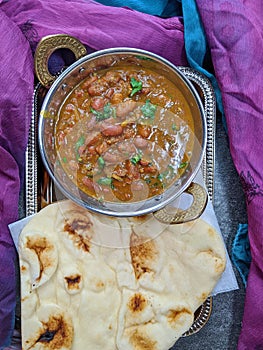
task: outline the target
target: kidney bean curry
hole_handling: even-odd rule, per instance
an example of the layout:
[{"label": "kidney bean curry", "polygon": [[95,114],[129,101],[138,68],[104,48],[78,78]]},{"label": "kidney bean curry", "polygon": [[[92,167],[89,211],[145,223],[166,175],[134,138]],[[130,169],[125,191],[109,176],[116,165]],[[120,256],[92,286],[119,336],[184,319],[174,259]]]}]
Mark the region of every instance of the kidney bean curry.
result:
[{"label": "kidney bean curry", "polygon": [[93,72],[68,95],[60,109],[55,131],[55,142],[60,163],[70,178],[83,192],[100,200],[112,202],[135,202],[159,195],[176,181],[187,168],[191,157],[194,131],[193,120],[188,104],[181,92],[169,79],[147,68],[132,65],[127,62],[117,65],[102,69]]}]

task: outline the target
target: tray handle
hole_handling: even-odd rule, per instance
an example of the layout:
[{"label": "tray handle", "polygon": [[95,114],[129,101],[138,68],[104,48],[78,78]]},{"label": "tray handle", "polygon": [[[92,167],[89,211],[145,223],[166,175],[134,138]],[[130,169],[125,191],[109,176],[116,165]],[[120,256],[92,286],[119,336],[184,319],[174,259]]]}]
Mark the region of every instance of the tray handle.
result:
[{"label": "tray handle", "polygon": [[206,207],[208,199],[207,191],[200,185],[194,182],[192,182],[189,186],[184,192],[193,195],[193,201],[190,207],[184,210],[172,207],[168,205],[165,207],[153,213],[156,219],[161,222],[167,224],[178,224],[188,222],[196,219],[200,217],[204,211]]},{"label": "tray handle", "polygon": [[71,36],[64,34],[57,34],[43,37],[39,43],[36,49],[34,60],[35,68],[35,73],[37,77],[41,84],[48,89],[57,77],[50,73],[48,67],[48,63],[49,59],[53,52],[59,49],[64,48],[71,50],[74,53],[76,60],[88,54],[84,45],[77,39]]}]

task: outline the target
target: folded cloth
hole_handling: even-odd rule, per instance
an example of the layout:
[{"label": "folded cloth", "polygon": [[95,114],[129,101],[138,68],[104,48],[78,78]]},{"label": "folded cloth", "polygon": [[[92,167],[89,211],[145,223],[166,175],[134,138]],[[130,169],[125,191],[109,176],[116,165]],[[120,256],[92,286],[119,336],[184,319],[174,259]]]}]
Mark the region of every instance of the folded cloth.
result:
[{"label": "folded cloth", "polygon": [[31,102],[33,91],[34,68],[32,51],[34,52],[37,44],[42,37],[50,34],[65,33],[76,37],[89,47],[95,50],[121,46],[141,48],[161,55],[178,65],[187,65],[184,48],[183,27],[180,18],[170,18],[166,19],[155,17],[125,8],[113,8],[96,3],[92,1],[74,0],[69,1],[63,0],[52,1],[48,0],[0,0],[0,30],[1,36],[0,55],[1,59],[0,74],[0,86],[1,90],[0,103],[0,186],[1,190],[0,203],[1,216],[0,231],[0,348],[6,346],[10,341],[14,323],[15,295],[16,287],[15,264],[16,255],[12,240],[7,227],[9,223],[17,220],[20,183],[20,179],[23,179],[24,157],[26,147],[31,116]]},{"label": "folded cloth", "polygon": [[210,55],[206,37],[203,26],[197,6],[195,0],[182,0],[182,8],[184,23],[184,31],[185,47],[187,59],[190,66],[195,69],[199,71],[210,79],[214,89],[216,97],[217,104],[217,108],[221,113],[225,127],[226,127],[225,120],[224,111],[222,103],[222,99],[221,92],[218,85],[217,81],[215,77],[211,71],[211,64],[210,59],[207,59]]},{"label": "folded cloth", "polygon": [[114,47],[134,47],[148,50],[161,55],[175,64],[182,65],[187,65],[187,62],[184,49],[183,26],[179,18],[175,17],[171,18],[161,18],[124,8],[106,6],[89,0],[70,0],[72,1],[59,0],[55,2],[51,0],[31,0],[21,1],[9,0],[0,7],[21,29],[30,42],[33,51],[38,42],[43,36],[64,33],[71,34],[90,47],[97,50]]},{"label": "folded cloth", "polygon": [[163,17],[170,17],[182,14],[181,11],[180,1],[172,0],[154,0],[156,1],[148,0],[98,0],[97,2],[110,6],[122,7],[126,7],[142,12]]},{"label": "folded cloth", "polygon": [[250,267],[251,261],[251,257],[249,240],[248,235],[248,225],[246,224],[239,224],[237,232],[233,242],[232,248],[232,252],[231,256],[232,260],[240,274],[240,275],[245,286],[247,285],[247,279]]},{"label": "folded cloth", "polygon": [[263,261],[262,257],[263,237],[263,222],[262,218],[263,202],[263,159],[262,155],[263,143],[262,135],[263,125],[263,100],[261,95],[263,88],[263,39],[262,4],[261,0],[250,1],[196,0],[207,37],[215,72],[222,94],[222,99],[225,112],[229,137],[230,149],[233,160],[241,179],[246,196],[248,216],[248,231],[252,258],[246,291],[245,307],[241,333],[238,345],[238,350],[253,349],[263,349]]},{"label": "folded cloth", "polygon": [[30,120],[31,100],[33,88],[32,56],[30,53],[30,48],[28,42],[16,25],[8,19],[4,13],[0,10],[0,26],[1,40],[0,55],[1,59],[0,72],[0,88],[1,92],[0,101],[0,206],[0,313],[0,347],[8,344],[10,336],[12,335],[14,320],[14,309],[16,297],[16,278],[15,267],[17,263],[16,254],[10,234],[7,225],[18,217],[18,204],[20,184],[20,175],[22,176],[26,143],[26,137]]}]

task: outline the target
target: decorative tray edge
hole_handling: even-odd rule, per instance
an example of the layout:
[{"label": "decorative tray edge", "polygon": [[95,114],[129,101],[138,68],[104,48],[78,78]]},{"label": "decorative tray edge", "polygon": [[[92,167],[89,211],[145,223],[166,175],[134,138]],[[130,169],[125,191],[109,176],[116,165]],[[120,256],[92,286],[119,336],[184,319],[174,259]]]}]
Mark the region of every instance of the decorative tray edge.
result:
[{"label": "decorative tray edge", "polygon": [[[215,131],[216,109],[216,104],[214,92],[210,81],[202,74],[192,68],[179,66],[180,70],[190,82],[198,88],[201,95],[207,122],[207,141],[206,150],[202,165],[202,173],[210,200],[213,201],[214,191],[214,175],[215,153]],[[37,117],[40,95],[44,96],[46,90],[42,86],[39,82],[35,87],[32,102],[32,116],[26,153],[25,195],[25,215],[28,216],[35,214],[38,210],[39,206],[39,200],[38,191],[39,193],[38,168],[39,163],[38,156],[37,123]],[[209,297],[200,307],[196,312],[195,321],[188,331],[183,334],[183,337],[191,335],[198,332],[207,322],[210,316],[212,309],[212,297]]]}]

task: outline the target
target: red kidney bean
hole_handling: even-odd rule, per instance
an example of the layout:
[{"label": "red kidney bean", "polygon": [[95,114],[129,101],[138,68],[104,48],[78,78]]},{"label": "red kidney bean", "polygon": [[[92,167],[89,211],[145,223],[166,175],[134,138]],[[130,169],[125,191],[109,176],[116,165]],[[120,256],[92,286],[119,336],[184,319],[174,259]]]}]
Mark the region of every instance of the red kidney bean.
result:
[{"label": "red kidney bean", "polygon": [[93,155],[97,154],[96,148],[93,144],[93,146],[88,147],[88,152]]},{"label": "red kidney bean", "polygon": [[123,95],[120,93],[114,93],[112,97],[111,98],[111,103],[115,104],[120,103],[123,101]]},{"label": "red kidney bean", "polygon": [[108,149],[108,144],[105,142],[102,143],[98,146],[96,148],[97,153],[101,155],[102,154]]},{"label": "red kidney bean", "polygon": [[131,142],[124,142],[126,141],[118,143],[117,147],[119,151],[126,154],[127,152],[127,154],[131,154],[136,153],[137,150],[135,145]]},{"label": "red kidney bean", "polygon": [[91,103],[91,107],[96,110],[100,110],[101,109],[105,106],[106,102],[106,100],[104,98],[100,97],[94,97],[96,98],[92,98]]},{"label": "red kidney bean", "polygon": [[106,91],[105,96],[106,97],[110,99],[113,95],[114,93],[114,89],[112,88],[110,88]]},{"label": "red kidney bean", "polygon": [[95,116],[91,116],[90,120],[87,122],[87,127],[88,131],[90,131],[97,125],[96,118]]},{"label": "red kidney bean", "polygon": [[144,188],[144,184],[142,182],[138,181],[134,182],[132,184],[132,190],[137,191],[142,191]]},{"label": "red kidney bean", "polygon": [[94,185],[95,185],[91,179],[89,177],[85,176],[84,178],[83,176],[82,182],[88,189],[90,191],[94,191]]},{"label": "red kidney bean", "polygon": [[84,88],[88,88],[92,83],[98,79],[98,78],[97,76],[93,76],[89,78],[84,82],[83,86]]},{"label": "red kidney bean", "polygon": [[99,132],[96,131],[89,133],[85,140],[85,146],[88,146],[95,145],[101,138],[102,137]]},{"label": "red kidney bean", "polygon": [[88,89],[88,94],[89,92],[90,96],[99,96],[109,88],[109,86],[107,82],[103,79],[99,79],[92,83]]},{"label": "red kidney bean", "polygon": [[104,128],[101,132],[104,136],[118,136],[122,134],[123,130],[122,126],[117,124],[115,125],[110,125]]},{"label": "red kidney bean", "polygon": [[116,113],[117,117],[124,117],[126,116],[136,108],[137,103],[135,101],[129,100],[124,102],[123,102],[117,105],[116,108]]},{"label": "red kidney bean", "polygon": [[127,176],[132,179],[137,180],[141,179],[140,178],[140,174],[138,168],[133,164],[129,161],[128,163],[127,161],[126,168],[128,172]]},{"label": "red kidney bean", "polygon": [[127,172],[128,172],[126,168],[122,168],[121,167],[117,168],[115,171],[114,169],[114,174],[118,175],[118,176],[122,177],[126,176]]},{"label": "red kidney bean", "polygon": [[115,154],[108,152],[106,152],[103,156],[104,160],[109,163],[118,163],[120,160],[120,156],[119,154]]},{"label": "red kidney bean", "polygon": [[153,173],[151,174],[156,173],[157,169],[153,166],[145,166],[144,168],[144,172],[147,173]]},{"label": "red kidney bean", "polygon": [[112,84],[115,84],[120,81],[121,78],[120,73],[116,72],[108,71],[105,75],[104,79],[108,82]]},{"label": "red kidney bean", "polygon": [[134,139],[134,143],[136,147],[141,148],[146,148],[149,142],[149,141],[141,137],[137,137]]},{"label": "red kidney bean", "polygon": [[138,162],[143,166],[147,166],[150,162],[150,161],[143,159],[142,159]]},{"label": "red kidney bean", "polygon": [[140,125],[142,124],[138,125],[138,131],[139,135],[143,137],[144,138],[148,138],[150,136],[151,132],[151,127],[150,127],[146,125]]}]

